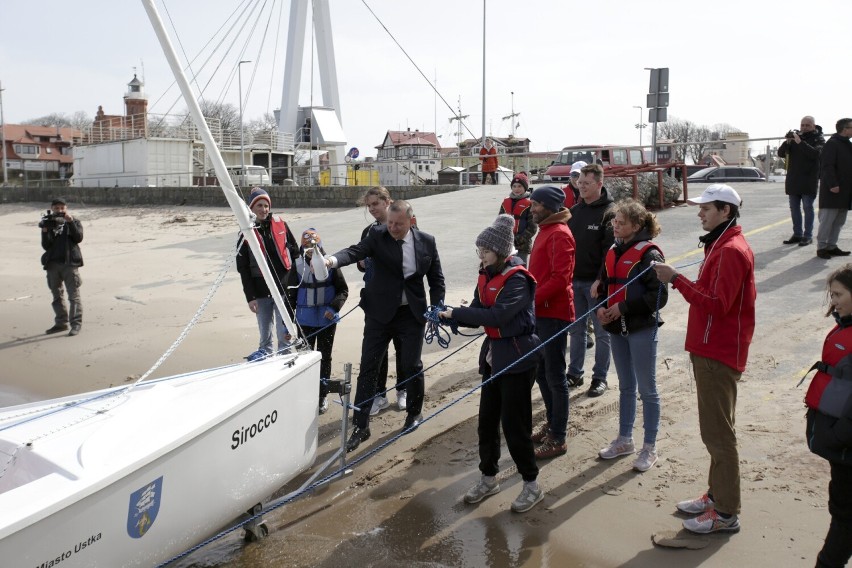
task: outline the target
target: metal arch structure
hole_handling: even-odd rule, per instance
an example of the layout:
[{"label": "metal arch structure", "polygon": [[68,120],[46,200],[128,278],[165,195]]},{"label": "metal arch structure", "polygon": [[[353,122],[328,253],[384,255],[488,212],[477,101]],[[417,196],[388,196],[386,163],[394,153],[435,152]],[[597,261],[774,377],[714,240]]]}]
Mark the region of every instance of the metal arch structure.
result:
[{"label": "metal arch structure", "polygon": [[342,123],[336,65],[331,25],[330,10],[328,0],[292,0],[289,21],[281,106],[278,128],[280,132],[288,132],[297,133],[302,126],[299,122],[300,110],[305,118],[311,117],[311,145],[328,148],[333,180],[345,179],[346,173],[344,160],[345,150],[345,141],[337,140],[326,140],[315,116],[315,111],[318,107],[300,109],[298,102],[300,90],[309,4],[313,2],[313,14],[312,23],[316,40],[319,71],[323,104],[321,108],[326,111],[333,110],[340,131],[342,132]]}]

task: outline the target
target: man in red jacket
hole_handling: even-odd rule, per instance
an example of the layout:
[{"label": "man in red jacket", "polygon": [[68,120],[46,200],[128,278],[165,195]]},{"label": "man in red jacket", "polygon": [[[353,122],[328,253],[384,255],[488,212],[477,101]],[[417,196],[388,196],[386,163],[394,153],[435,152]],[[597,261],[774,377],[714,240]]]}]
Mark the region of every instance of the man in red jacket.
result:
[{"label": "man in red jacket", "polygon": [[567,326],[575,320],[572,281],[575,258],[575,240],[566,223],[572,214],[563,206],[564,194],[560,188],[553,186],[546,186],[537,188],[530,196],[530,209],[534,220],[540,227],[530,255],[528,269],[538,284],[535,294],[535,311],[537,332],[542,342],[546,344],[543,349],[543,361],[539,363],[537,382],[540,388],[546,409],[547,422],[532,435],[533,442],[542,444],[535,451],[536,459],[546,459],[565,454],[567,450],[566,442],[569,393],[566,372]]},{"label": "man in red jacket", "polygon": [[685,348],[689,352],[695,379],[701,437],[711,457],[708,491],[699,498],[678,503],[677,507],[681,512],[697,516],[683,521],[684,528],[695,533],[738,532],[740,527],[737,515],[740,511],[740,477],[735,422],[737,383],[744,371],[755,324],[755,305],[756,295],[753,254],[737,223],[741,199],[734,189],[724,184],[711,184],[701,196],[687,202],[700,207],[698,215],[707,234],[699,238],[704,248],[705,258],[694,283],[666,264],[656,264],[654,268],[661,282],[669,282],[690,305],[689,310]]}]

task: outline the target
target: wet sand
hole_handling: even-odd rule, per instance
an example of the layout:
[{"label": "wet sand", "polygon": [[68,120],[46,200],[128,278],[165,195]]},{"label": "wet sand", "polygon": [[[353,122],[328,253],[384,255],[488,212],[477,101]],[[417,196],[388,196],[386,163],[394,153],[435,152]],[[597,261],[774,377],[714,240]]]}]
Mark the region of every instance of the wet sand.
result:
[{"label": "wet sand", "polygon": [[[824,277],[836,261],[818,261],[812,248],[784,247],[779,242],[790,235],[788,215],[779,184],[743,184],[740,188],[747,205],[742,222],[756,255],[758,288],[758,330],[739,392],[738,415],[743,494],[742,531],[737,535],[705,537],[708,545],[699,551],[655,548],[650,539],[655,532],[681,528],[673,503],[704,491],[709,460],[699,438],[693,390],[683,346],[687,308],[676,291],[664,311],[658,358],[658,384],[663,399],[658,464],[643,475],[631,470],[631,456],[603,463],[596,452],[617,434],[618,400],[616,371],[610,369],[610,390],[600,399],[588,399],[584,389],[572,391],[569,454],[543,464],[539,481],[547,493],[543,502],[526,515],[508,511],[521,486],[505,448],[500,477],[502,492],[475,506],[464,505],[460,497],[477,479],[476,421],[478,392],[433,417],[417,430],[356,467],[352,475],[266,516],[273,533],[262,542],[244,546],[238,535],[229,536],[182,561],[179,566],[663,566],[811,566],[827,529],[827,463],[808,452],[803,441],[803,388],[793,388],[803,372],[816,358],[829,323],[822,315]],[[83,280],[84,328],[78,338],[42,335],[52,323],[49,293],[38,260],[41,253],[37,223],[42,204],[0,206],[0,236],[7,245],[0,285],[0,403],[21,402],[120,384],[142,374],[174,340],[195,312],[236,241],[235,225],[228,210],[193,208],[101,208],[70,204],[70,211],[82,218],[85,227]],[[454,305],[471,298],[475,275],[474,236],[493,219],[503,196],[491,188],[476,188],[457,193],[414,200],[420,226],[437,236],[448,287],[447,302]],[[232,362],[256,349],[256,319],[246,308],[235,269],[230,272],[194,331],[154,377]],[[427,374],[427,417],[477,385],[478,341]],[[299,210],[283,213],[295,231],[316,226],[331,253],[354,241],[368,221],[361,210]],[[682,207],[659,213],[664,232],[657,241],[676,266],[694,262],[699,227],[694,208]],[[335,346],[334,374],[339,376],[346,361],[357,365],[363,319],[358,309],[341,322]],[[373,436],[354,456],[358,456],[400,429],[404,416],[392,406],[370,422]],[[321,464],[339,443],[339,405],[321,419]],[[360,289],[360,274],[350,267],[344,271],[352,291],[344,312],[354,305]],[[448,353],[433,345],[423,349],[426,366]],[[536,386],[534,412],[542,420],[543,410]],[[642,438],[640,409],[635,437]],[[455,336],[451,350],[465,341]],[[694,278],[697,266],[683,269]]]}]

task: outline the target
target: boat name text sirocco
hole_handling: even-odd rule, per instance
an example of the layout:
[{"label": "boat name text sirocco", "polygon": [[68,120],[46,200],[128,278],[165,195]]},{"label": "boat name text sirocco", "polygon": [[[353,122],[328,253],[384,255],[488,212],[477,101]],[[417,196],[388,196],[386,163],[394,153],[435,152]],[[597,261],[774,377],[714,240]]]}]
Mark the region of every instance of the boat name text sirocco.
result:
[{"label": "boat name text sirocco", "polygon": [[246,443],[249,439],[253,438],[262,431],[276,422],[278,415],[277,410],[273,410],[273,411],[247,428],[243,427],[239,430],[235,430],[232,436],[232,442],[231,449],[233,450],[237,449],[240,445]]}]

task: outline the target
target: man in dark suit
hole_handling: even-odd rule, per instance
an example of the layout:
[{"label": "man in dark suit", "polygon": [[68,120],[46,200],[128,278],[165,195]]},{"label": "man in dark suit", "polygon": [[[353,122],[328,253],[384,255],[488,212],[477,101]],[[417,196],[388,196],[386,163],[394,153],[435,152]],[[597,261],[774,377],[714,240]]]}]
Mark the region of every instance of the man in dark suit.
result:
[{"label": "man in dark suit", "polygon": [[426,321],[424,315],[427,308],[424,275],[429,285],[430,304],[435,305],[444,300],[445,286],[438,253],[434,237],[412,226],[413,209],[407,201],[399,200],[390,204],[386,225],[373,228],[361,242],[340,251],[325,260],[330,267],[341,267],[372,257],[374,275],[366,285],[361,304],[366,315],[360,367],[356,389],[354,421],[355,427],[347,445],[347,451],[352,451],[370,437],[369,412],[376,389],[376,379],[378,368],[391,340],[399,342],[398,358],[405,379],[417,375],[407,383],[407,415],[402,432],[411,431],[422,421],[422,408],[424,393],[421,354]]}]

